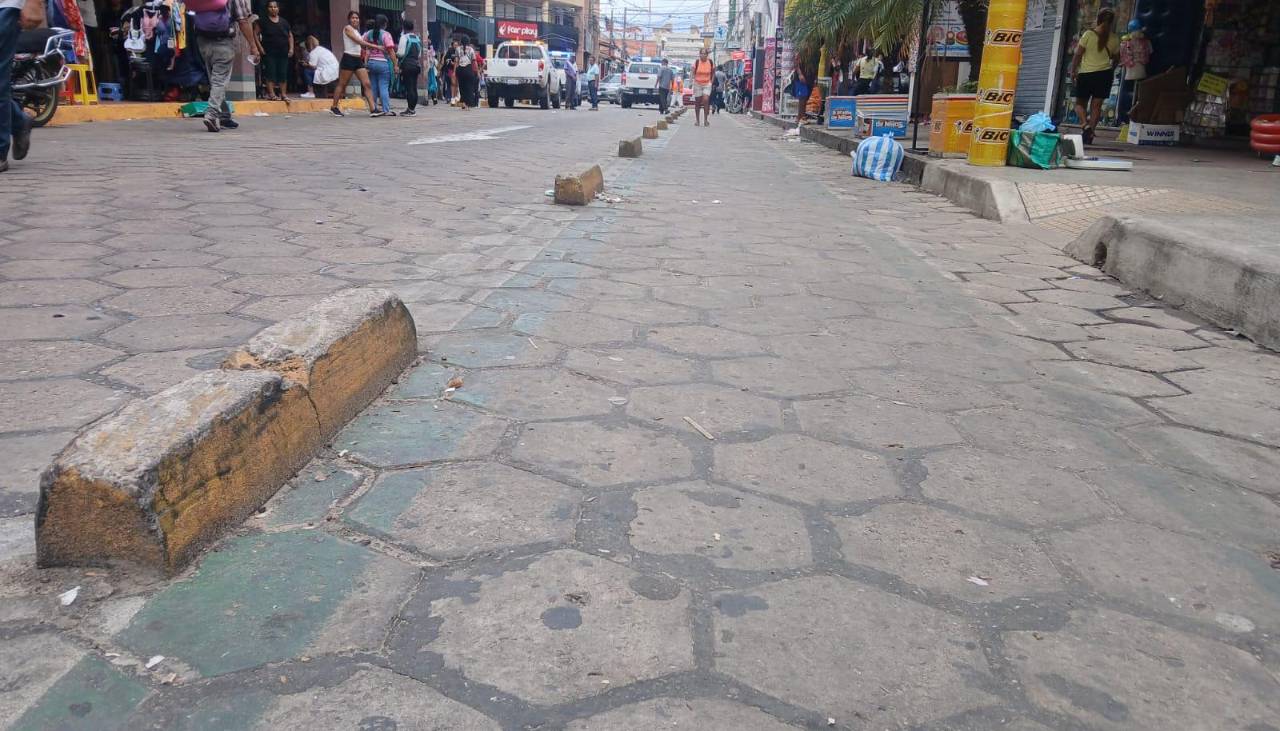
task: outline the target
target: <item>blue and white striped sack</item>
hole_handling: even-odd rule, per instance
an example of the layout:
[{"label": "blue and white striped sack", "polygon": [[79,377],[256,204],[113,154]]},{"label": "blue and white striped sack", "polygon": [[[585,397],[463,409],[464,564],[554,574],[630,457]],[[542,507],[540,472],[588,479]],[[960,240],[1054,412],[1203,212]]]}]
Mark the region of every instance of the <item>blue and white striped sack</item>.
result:
[{"label": "blue and white striped sack", "polygon": [[905,154],[902,146],[891,137],[887,136],[865,138],[851,154],[853,158],[853,175],[868,178],[882,182],[889,182],[902,164]]}]

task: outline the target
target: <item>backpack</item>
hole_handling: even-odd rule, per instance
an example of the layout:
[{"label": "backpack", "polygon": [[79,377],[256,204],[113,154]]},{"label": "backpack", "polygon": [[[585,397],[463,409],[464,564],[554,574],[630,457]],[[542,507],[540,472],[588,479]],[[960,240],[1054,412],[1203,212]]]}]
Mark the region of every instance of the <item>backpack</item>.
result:
[{"label": "backpack", "polygon": [[422,51],[422,46],[420,38],[415,34],[408,37],[406,42],[405,53],[402,61],[402,65],[421,70],[421,64],[420,60]]}]

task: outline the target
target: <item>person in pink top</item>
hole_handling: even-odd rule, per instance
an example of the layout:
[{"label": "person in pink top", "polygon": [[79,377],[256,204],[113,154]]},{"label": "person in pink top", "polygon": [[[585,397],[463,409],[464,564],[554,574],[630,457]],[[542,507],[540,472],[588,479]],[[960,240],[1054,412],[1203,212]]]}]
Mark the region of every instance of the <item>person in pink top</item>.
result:
[{"label": "person in pink top", "polygon": [[395,51],[396,46],[391,34],[387,31],[388,17],[379,13],[374,22],[374,27],[365,34],[364,39],[370,45],[366,47],[366,65],[374,91],[373,95],[378,104],[372,116],[397,116],[391,108],[390,93],[390,85],[392,76],[397,73],[397,57]]}]

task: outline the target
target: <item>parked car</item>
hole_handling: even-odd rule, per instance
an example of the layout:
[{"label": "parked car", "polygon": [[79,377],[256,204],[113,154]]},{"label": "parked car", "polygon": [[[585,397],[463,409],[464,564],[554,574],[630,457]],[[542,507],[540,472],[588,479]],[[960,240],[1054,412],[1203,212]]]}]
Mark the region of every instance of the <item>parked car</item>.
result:
[{"label": "parked car", "polygon": [[599,99],[605,101],[615,104],[619,104],[619,92],[621,84],[621,75],[615,73],[608,76],[600,83],[598,91]]},{"label": "parked car", "polygon": [[545,46],[540,43],[520,41],[509,41],[500,44],[493,58],[486,64],[484,76],[486,96],[490,107],[497,107],[500,99],[509,109],[519,99],[538,104],[541,108],[560,107],[560,81]]},{"label": "parked car", "polygon": [[624,108],[628,108],[637,103],[647,103],[658,104],[657,80],[660,69],[659,63],[643,62],[630,62],[621,77],[620,82],[619,97],[620,105]]}]

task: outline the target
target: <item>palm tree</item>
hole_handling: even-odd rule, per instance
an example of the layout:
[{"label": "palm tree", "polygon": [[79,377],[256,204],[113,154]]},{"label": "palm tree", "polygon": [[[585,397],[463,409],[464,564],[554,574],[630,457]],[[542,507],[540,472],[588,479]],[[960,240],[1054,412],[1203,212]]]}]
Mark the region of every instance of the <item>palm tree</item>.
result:
[{"label": "palm tree", "polygon": [[[851,45],[860,39],[866,39],[879,48],[891,48],[918,31],[918,25],[926,2],[934,3],[931,12],[937,12],[941,0],[789,0],[785,24],[793,40],[799,48],[811,51],[820,47],[835,48]],[[971,58],[970,81],[977,81],[984,40],[988,0],[957,0],[958,10],[966,31]]]}]

